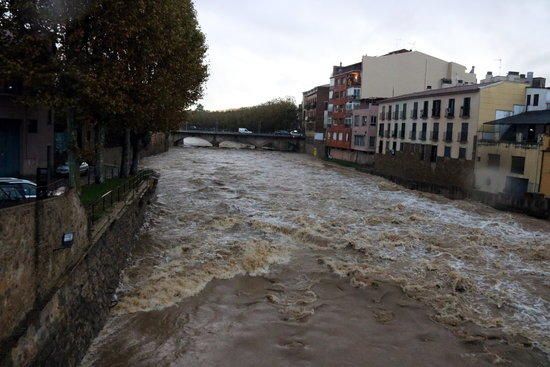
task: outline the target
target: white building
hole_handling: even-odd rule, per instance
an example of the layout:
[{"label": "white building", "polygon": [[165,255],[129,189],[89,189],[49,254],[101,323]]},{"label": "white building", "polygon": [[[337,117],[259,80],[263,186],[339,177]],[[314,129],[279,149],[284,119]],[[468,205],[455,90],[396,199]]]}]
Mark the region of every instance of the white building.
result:
[{"label": "white building", "polygon": [[455,86],[477,84],[477,78],[473,67],[470,72],[466,72],[466,67],[457,63],[445,61],[418,51],[400,50],[381,56],[364,56],[362,63],[362,74],[361,95],[362,99],[381,98],[387,98],[432,89],[437,89]]}]

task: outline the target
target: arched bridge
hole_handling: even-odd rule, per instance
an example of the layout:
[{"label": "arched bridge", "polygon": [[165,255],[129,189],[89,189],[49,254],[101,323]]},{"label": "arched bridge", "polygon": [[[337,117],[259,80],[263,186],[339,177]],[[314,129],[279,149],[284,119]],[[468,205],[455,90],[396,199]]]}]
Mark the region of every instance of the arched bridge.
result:
[{"label": "arched bridge", "polygon": [[206,131],[198,130],[180,130],[172,133],[174,145],[182,145],[185,138],[190,137],[199,138],[209,142],[214,146],[218,146],[223,142],[233,142],[255,146],[258,149],[269,149],[281,151],[286,151],[301,152],[305,151],[305,137],[295,137],[288,135],[262,134],[246,134],[235,132]]}]

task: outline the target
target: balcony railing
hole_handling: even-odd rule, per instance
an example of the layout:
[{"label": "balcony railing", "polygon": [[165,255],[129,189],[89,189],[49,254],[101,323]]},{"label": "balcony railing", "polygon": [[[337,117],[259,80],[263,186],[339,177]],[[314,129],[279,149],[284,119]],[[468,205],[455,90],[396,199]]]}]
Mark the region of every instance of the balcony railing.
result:
[{"label": "balcony railing", "polygon": [[454,109],[448,108],[447,108],[445,112],[445,117],[449,119],[451,119],[455,117],[454,114],[455,116],[454,111]]},{"label": "balcony railing", "polygon": [[428,117],[428,111],[423,109],[422,111],[421,109],[421,113],[420,117],[423,119],[427,119]]},{"label": "balcony railing", "polygon": [[416,120],[418,117],[418,111],[417,109],[413,109],[411,114],[411,118]]},{"label": "balcony railing", "polygon": [[445,142],[451,142],[453,141],[452,132],[453,131],[446,131],[445,136]]},{"label": "balcony railing", "polygon": [[435,130],[431,132],[431,140],[434,141],[438,141],[439,139],[439,130]]},{"label": "balcony railing", "polygon": [[435,118],[440,118],[441,113],[440,109],[432,109],[432,117]]},{"label": "balcony railing", "polygon": [[463,118],[469,118],[470,116],[470,109],[463,106],[462,105],[460,112],[460,117]]},{"label": "balcony railing", "polygon": [[468,141],[468,132],[460,132],[458,135],[458,141],[461,143],[467,143]]},{"label": "balcony railing", "polygon": [[427,137],[427,133],[426,131],[422,131],[420,132],[420,136],[419,140],[424,141],[425,141]]}]

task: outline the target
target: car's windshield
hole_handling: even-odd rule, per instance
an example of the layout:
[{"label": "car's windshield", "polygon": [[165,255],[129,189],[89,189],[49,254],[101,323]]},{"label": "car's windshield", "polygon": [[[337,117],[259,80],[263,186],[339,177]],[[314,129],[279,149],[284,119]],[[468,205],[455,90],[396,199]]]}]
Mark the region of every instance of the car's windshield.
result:
[{"label": "car's windshield", "polygon": [[26,196],[35,196],[36,194],[36,186],[29,184],[23,184],[22,187],[24,192]]}]

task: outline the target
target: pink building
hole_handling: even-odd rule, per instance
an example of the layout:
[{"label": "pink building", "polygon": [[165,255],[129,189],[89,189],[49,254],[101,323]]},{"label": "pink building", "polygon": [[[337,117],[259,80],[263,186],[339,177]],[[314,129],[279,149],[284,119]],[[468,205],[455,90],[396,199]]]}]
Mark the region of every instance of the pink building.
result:
[{"label": "pink building", "polygon": [[362,101],[359,109],[353,111],[352,137],[351,142],[351,148],[353,152],[355,162],[361,164],[372,164],[374,161],[374,156],[376,145],[376,140],[378,112],[378,106],[377,101]]}]

